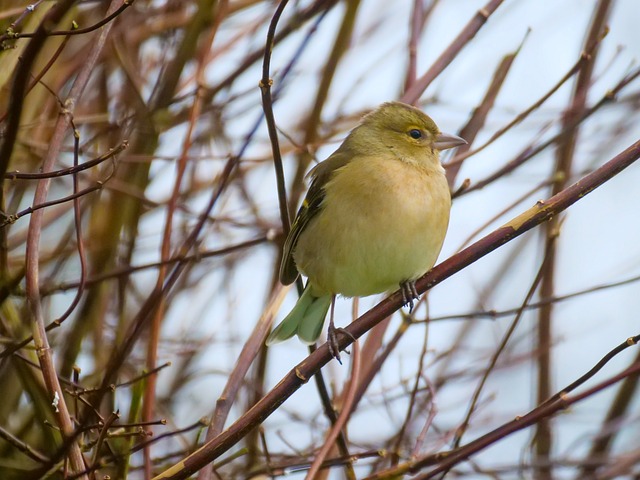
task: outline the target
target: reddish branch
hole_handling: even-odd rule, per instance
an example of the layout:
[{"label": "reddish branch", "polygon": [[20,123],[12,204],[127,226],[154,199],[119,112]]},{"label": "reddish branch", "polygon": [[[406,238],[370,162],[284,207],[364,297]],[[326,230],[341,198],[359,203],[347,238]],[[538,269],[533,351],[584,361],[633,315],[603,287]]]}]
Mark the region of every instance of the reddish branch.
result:
[{"label": "reddish branch", "polygon": [[366,480],[378,480],[396,478],[406,473],[415,473],[428,466],[439,464],[434,469],[415,479],[424,480],[434,478],[474,454],[515,432],[519,431],[537,423],[542,419],[547,418],[558,412],[595,394],[631,376],[637,376],[640,371],[640,364],[635,363],[620,373],[579,394],[571,396],[565,395],[560,395],[552,401],[547,402],[528,413],[509,422],[473,441],[454,452],[448,452],[431,455],[388,472],[380,472],[367,478]]},{"label": "reddish branch", "polygon": [[[593,172],[546,201],[541,201],[509,222],[470,246],[441,263],[421,278],[416,284],[419,293],[423,293],[501,246],[554,217],[628,167],[640,157],[640,139],[599,168]],[[216,459],[239,441],[250,431],[266,419],[317,372],[332,359],[328,347],[325,343],[295,367],[266,395],[244,415],[218,436],[205,444],[187,458],[167,470],[155,479],[184,479]],[[339,343],[341,350],[353,343],[353,338],[359,338],[402,306],[402,296],[396,292],[363,315],[346,328],[349,335],[340,336]],[[549,415],[558,409],[555,403],[549,410]]]}]

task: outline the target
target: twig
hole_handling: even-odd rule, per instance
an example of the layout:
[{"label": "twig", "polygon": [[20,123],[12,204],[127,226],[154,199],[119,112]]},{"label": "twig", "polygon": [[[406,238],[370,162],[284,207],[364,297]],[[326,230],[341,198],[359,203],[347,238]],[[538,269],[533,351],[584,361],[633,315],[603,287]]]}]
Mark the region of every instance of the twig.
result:
[{"label": "twig", "polygon": [[[172,238],[174,226],[174,217],[182,191],[182,186],[189,159],[189,152],[192,148],[197,122],[202,110],[202,89],[198,88],[189,116],[189,120],[177,166],[173,189],[166,210],[166,217],[160,253],[161,259],[164,261],[172,257]],[[219,26],[227,7],[228,1],[222,1],[217,3],[199,5],[200,11],[196,16],[208,15],[208,10],[215,8],[213,27],[209,29],[206,36],[198,50],[197,60],[196,79],[197,85],[205,84],[205,77],[204,73],[207,62],[207,54],[211,48]],[[160,331],[167,307],[166,298],[162,296],[158,305],[153,314],[148,336],[146,361],[148,370],[155,368],[157,360],[157,351],[160,340]],[[142,419],[149,422],[153,417],[155,408],[157,375],[152,375],[147,379],[142,410]],[[152,476],[152,462],[150,444],[143,451],[145,471],[145,479]],[[161,291],[166,279],[169,264],[164,264],[158,271],[155,290]],[[200,22],[193,22],[192,27],[195,34],[199,34],[201,27]]]},{"label": "twig", "polygon": [[458,449],[463,436],[467,429],[480,397],[480,395],[489,376],[494,369],[500,356],[504,351],[520,320],[527,304],[529,303],[539,286],[548,261],[548,257],[544,257],[536,276],[527,293],[524,300],[515,317],[504,334],[499,344],[481,378],[473,394],[463,421],[457,429],[453,442],[453,449]]},{"label": "twig", "polygon": [[346,393],[341,411],[336,422],[332,427],[320,451],[316,456],[305,478],[311,480],[315,479],[320,467],[333,445],[336,439],[346,424],[351,415],[354,404],[355,394],[358,384],[358,379],[360,372],[360,355],[358,342],[354,342],[353,347],[351,376],[349,382],[349,386]]},{"label": "twig", "polygon": [[[514,433],[537,423],[542,419],[550,416],[596,394],[613,385],[631,376],[636,376],[640,371],[640,364],[634,364],[621,372],[575,396],[560,395],[553,401],[547,402],[484,435],[455,451],[439,453],[426,456],[414,462],[410,462],[394,469],[380,472],[366,478],[365,480],[379,480],[395,478],[399,475],[410,473],[415,473],[426,467],[433,465],[438,465],[437,467],[425,474],[415,478],[419,480],[425,480],[430,479],[448,470],[465,459]],[[639,335],[628,340],[625,344],[630,347],[632,341],[638,341]]]},{"label": "twig", "polygon": [[[522,47],[523,41],[516,51],[503,57],[494,74],[491,82],[479,106],[475,108],[470,118],[464,127],[460,131],[460,136],[466,140],[467,144],[460,146],[456,152],[456,158],[463,157],[465,153],[469,151],[477,135],[483,127],[490,112],[512,66],[515,59]],[[453,187],[458,173],[461,167],[463,162],[454,160],[448,163],[446,169],[446,174],[450,187]]]},{"label": "twig", "polygon": [[454,159],[446,165],[450,168],[456,164],[463,162],[465,159],[480,152],[489,146],[507,132],[527,118],[530,114],[541,106],[570,79],[584,68],[587,64],[592,63],[592,55],[604,37],[604,34],[591,43],[587,44],[586,50],[582,51],[578,59],[565,75],[543,95],[526,109],[520,113],[510,122],[498,130],[482,145],[472,150],[468,148],[461,152],[458,152]]},{"label": "twig", "polygon": [[[26,252],[26,287],[32,333],[47,392],[54,403],[54,408],[59,425],[65,439],[74,437],[74,428],[57,375],[50,346],[47,338],[39,284],[39,243],[42,230],[43,210],[36,210],[31,217],[28,232]],[[57,157],[67,130],[73,115],[73,109],[77,101],[81,97],[96,63],[106,43],[110,31],[111,23],[101,32],[73,85],[65,102],[65,109],[58,118],[46,157],[41,168],[46,172],[51,170]],[[73,441],[69,445],[69,456],[72,473],[81,472],[84,468],[84,459],[77,442]],[[32,204],[39,205],[45,203],[51,181],[51,179],[39,179]],[[4,174],[13,146],[5,151],[4,144],[0,156],[0,163],[4,165],[0,170]],[[38,29],[39,34],[31,42],[38,43],[40,35],[44,35],[44,22]],[[113,0],[110,9],[115,9],[116,0]],[[3,153],[7,155],[6,162],[2,157]],[[57,5],[66,5],[65,1]],[[21,105],[16,107],[21,111]],[[24,94],[19,92],[20,98]]]},{"label": "twig", "polygon": [[231,408],[237,396],[240,387],[254,359],[263,345],[273,321],[274,317],[278,311],[289,289],[278,285],[274,290],[268,303],[251,336],[244,345],[236,363],[236,366],[229,376],[224,389],[217,401],[215,409],[212,415],[207,434],[206,440],[210,440],[221,433]]},{"label": "twig", "polygon": [[[602,422],[600,430],[593,438],[590,449],[581,463],[580,469],[575,478],[578,480],[585,478],[589,478],[594,475],[595,470],[594,466],[588,462],[589,459],[598,458],[606,458],[612,444],[618,433],[618,431],[611,428],[613,424],[623,421],[625,415],[636,396],[639,380],[639,376],[631,376],[624,379],[619,386],[615,396]],[[630,364],[640,364],[640,350]]]},{"label": "twig", "polygon": [[438,410],[435,401],[435,396],[436,392],[434,387],[431,382],[427,380],[426,383],[430,398],[430,407],[428,415],[425,421],[422,429],[416,440],[414,447],[411,454],[411,458],[417,458],[423,446],[428,431],[432,424],[436,416]]},{"label": "twig", "polygon": [[276,9],[269,25],[264,52],[262,75],[259,84],[262,100],[263,109],[271,144],[276,177],[276,181],[281,221],[285,238],[289,232],[291,223],[287,201],[284,171],[282,161],[280,150],[277,130],[273,110],[273,102],[271,91],[272,80],[270,76],[270,68],[271,56],[274,46],[274,40],[277,25],[283,12],[289,0],[281,0]]},{"label": "twig", "polygon": [[[315,144],[318,138],[318,127],[326,100],[341,58],[349,48],[352,34],[361,0],[350,0],[346,2],[345,9],[339,29],[322,73],[311,110],[304,122],[304,137],[303,142],[304,146]],[[303,189],[305,175],[311,159],[309,152],[304,152],[298,159],[296,171],[294,175],[289,202],[292,209],[297,204]]]},{"label": "twig", "polygon": [[[111,149],[106,153],[96,158],[75,166],[44,173],[24,173],[16,171],[10,172],[6,172],[4,175],[5,179],[10,180],[36,180],[46,178],[56,178],[75,174],[98,165],[109,159],[113,158],[116,156],[128,147],[128,143],[125,139],[117,146]],[[74,149],[74,155],[78,150]]]},{"label": "twig", "polygon": [[490,0],[484,7],[477,11],[475,15],[462,30],[447,49],[439,56],[428,71],[415,81],[411,87],[401,96],[401,101],[414,105],[423,93],[435,78],[455,59],[458,54],[470,41],[485,24],[489,18],[502,3],[505,0]]},{"label": "twig", "polygon": [[47,26],[58,23],[71,8],[75,4],[75,0],[60,0],[48,13],[37,29],[24,51],[14,77],[9,98],[8,110],[9,114],[3,137],[3,141],[0,147],[0,183],[8,167],[16,141],[17,134],[30,72],[38,54],[48,37]]},{"label": "twig", "polygon": [[[605,25],[611,5],[611,0],[598,1],[594,9],[592,19],[583,49],[591,54],[582,54],[587,60],[578,71],[571,103],[563,117],[561,131],[567,132],[558,146],[553,176],[552,194],[556,194],[564,189],[572,175],[575,149],[579,130],[572,127],[587,109],[587,96],[591,85],[594,66],[600,44],[606,33]],[[553,389],[552,381],[553,303],[547,303],[539,308],[536,337],[537,361],[537,404],[542,403],[551,393]],[[555,294],[555,279],[557,246],[563,217],[555,216],[544,226],[546,241],[544,255],[548,262],[543,272],[540,287],[540,296],[548,298]],[[552,469],[548,462],[551,456],[553,444],[553,432],[550,422],[545,418],[536,425],[533,441],[533,461],[547,464],[533,470],[536,478],[541,480],[550,478]]]},{"label": "twig", "polygon": [[21,440],[11,433],[0,426],[0,437],[5,441],[11,445],[17,450],[23,453],[32,459],[38,462],[45,463],[51,461],[45,455],[35,449],[25,442]]},{"label": "twig", "polygon": [[[542,304],[561,302],[580,296],[633,283],[640,281],[640,274],[623,280],[595,286],[564,295],[555,296],[548,298],[543,298],[536,302],[530,302],[524,309],[529,310],[539,308]],[[488,318],[493,319],[514,314],[518,312],[520,307],[503,310],[478,311],[469,313],[454,314],[430,318],[429,322],[459,319]]]},{"label": "twig", "polygon": [[[104,26],[113,20],[129,7],[132,6],[135,0],[123,0],[120,7],[100,21],[89,27],[83,28],[73,28],[70,30],[56,30],[47,33],[47,36],[67,36],[84,34],[92,32]],[[0,35],[0,42],[9,39],[34,38],[37,34],[37,32],[31,32],[21,33],[13,33],[10,37],[6,35]]]},{"label": "twig", "polygon": [[[422,377],[422,373],[425,366],[425,361],[428,349],[429,329],[428,322],[425,326],[425,331],[415,376],[409,398],[409,404],[406,411],[404,420],[395,439],[395,443],[391,451],[394,457],[393,460],[397,462],[396,458],[399,458],[399,451],[404,439],[407,430],[413,419],[413,412],[416,405],[416,401],[420,385],[420,381]],[[421,439],[416,442],[413,452],[417,454],[420,449],[426,435],[427,425],[432,422],[428,420],[423,429],[424,435],[421,435]],[[434,402],[433,390],[431,390],[431,401]]]}]

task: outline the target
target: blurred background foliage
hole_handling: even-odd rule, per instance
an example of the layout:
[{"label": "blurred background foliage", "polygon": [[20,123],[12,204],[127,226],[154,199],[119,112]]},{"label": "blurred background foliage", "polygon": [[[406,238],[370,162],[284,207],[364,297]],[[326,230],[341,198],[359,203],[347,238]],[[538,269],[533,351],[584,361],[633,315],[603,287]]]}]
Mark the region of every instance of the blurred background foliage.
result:
[{"label": "blurred background foliage", "polygon": [[[238,420],[309,352],[295,340],[266,350],[262,342],[274,317],[281,318],[296,299],[276,284],[286,205],[294,213],[306,188],[305,175],[313,163],[327,157],[362,115],[383,101],[398,99],[421,106],[446,131],[462,135],[470,145],[443,159],[455,198],[449,235],[441,261],[599,167],[637,140],[640,129],[637,9],[635,0],[490,1],[468,0],[329,0],[277,2],[260,0],[124,1],[0,1],[0,165],[3,177],[0,240],[0,393],[0,478],[150,478],[168,469]],[[302,479],[313,462],[325,460],[317,478],[398,478],[410,472],[422,478],[442,478],[432,470],[440,467],[452,478],[632,478],[640,473],[636,375],[624,374],[608,389],[596,388],[585,401],[560,414],[537,411],[532,427],[512,435],[499,427],[539,405],[585,373],[626,338],[637,334],[637,292],[640,275],[639,168],[634,165],[565,212],[442,283],[411,313],[398,313],[371,331],[342,367],[333,362],[285,403],[259,428],[255,422],[197,478],[248,478],[288,473]],[[282,8],[273,39],[267,112],[273,107],[284,171],[279,173],[266,125],[259,85],[269,28],[277,8]],[[591,387],[640,361],[635,352],[621,352],[588,382]],[[444,467],[436,453],[459,449],[488,432],[498,432],[483,448]],[[381,299],[338,304],[338,323],[344,325]],[[327,433],[346,403],[348,423],[334,443]],[[186,478],[187,470],[177,466],[171,478]]]}]

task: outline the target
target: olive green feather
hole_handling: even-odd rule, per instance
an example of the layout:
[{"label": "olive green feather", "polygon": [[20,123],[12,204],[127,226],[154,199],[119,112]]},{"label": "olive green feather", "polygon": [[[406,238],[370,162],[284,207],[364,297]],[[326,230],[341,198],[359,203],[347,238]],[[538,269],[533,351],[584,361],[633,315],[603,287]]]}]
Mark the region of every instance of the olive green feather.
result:
[{"label": "olive green feather", "polygon": [[299,275],[293,256],[298,239],[300,235],[313,217],[320,212],[325,194],[324,187],[338,169],[347,164],[351,156],[346,152],[339,149],[328,158],[328,159],[317,165],[308,174],[312,179],[312,183],[292,225],[291,229],[285,241],[279,275],[281,283],[285,285],[289,285],[295,281]]},{"label": "olive green feather", "polygon": [[297,334],[302,341],[308,344],[314,343],[320,335],[326,315],[331,303],[331,296],[316,297],[311,294],[310,288],[306,288],[296,304],[292,310],[278,326],[273,330],[267,339],[266,343],[268,346],[288,339]]}]

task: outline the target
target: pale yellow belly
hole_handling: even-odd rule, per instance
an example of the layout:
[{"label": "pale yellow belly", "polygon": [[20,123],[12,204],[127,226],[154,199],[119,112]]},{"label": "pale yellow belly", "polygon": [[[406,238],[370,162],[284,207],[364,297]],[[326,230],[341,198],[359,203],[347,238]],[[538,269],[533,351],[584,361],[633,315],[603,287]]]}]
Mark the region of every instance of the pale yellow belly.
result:
[{"label": "pale yellow belly", "polygon": [[380,168],[380,160],[369,158],[359,165],[353,162],[343,168],[327,186],[322,211],[313,218],[300,236],[294,254],[298,269],[309,278],[315,294],[341,294],[345,296],[364,296],[397,289],[399,284],[407,280],[414,280],[431,268],[439,255],[449,222],[450,196],[446,180],[441,171],[425,171],[395,160],[385,160],[384,169]]}]

